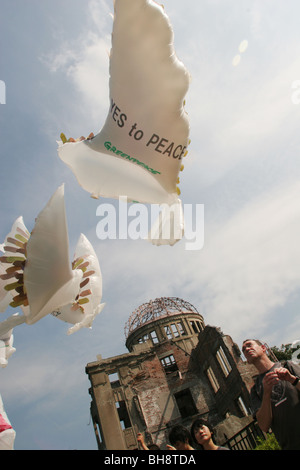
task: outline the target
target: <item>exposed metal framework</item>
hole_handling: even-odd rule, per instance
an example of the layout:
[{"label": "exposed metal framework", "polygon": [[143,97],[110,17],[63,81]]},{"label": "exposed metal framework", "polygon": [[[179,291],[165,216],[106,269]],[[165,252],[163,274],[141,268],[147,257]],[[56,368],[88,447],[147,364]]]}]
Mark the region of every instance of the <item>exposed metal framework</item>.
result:
[{"label": "exposed metal framework", "polygon": [[141,305],[133,312],[126,323],[124,328],[125,334],[126,339],[136,329],[142,326],[159,318],[170,315],[186,313],[194,313],[200,315],[196,308],[193,305],[186,301],[176,297],[163,297],[161,298],[157,298]]}]

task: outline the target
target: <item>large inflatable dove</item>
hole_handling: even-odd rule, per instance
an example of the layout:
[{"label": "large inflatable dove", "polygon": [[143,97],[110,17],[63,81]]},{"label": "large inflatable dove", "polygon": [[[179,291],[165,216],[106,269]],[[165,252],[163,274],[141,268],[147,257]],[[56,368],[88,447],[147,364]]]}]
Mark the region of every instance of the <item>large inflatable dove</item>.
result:
[{"label": "large inflatable dove", "polygon": [[296,340],[291,344],[291,348],[293,352],[291,359],[295,364],[300,364],[300,340]]},{"label": "large inflatable dove", "polygon": [[16,433],[11,424],[5,411],[1,395],[0,396],[0,450],[14,450],[14,443],[16,435]]},{"label": "large inflatable dove", "polygon": [[76,247],[75,259],[71,265],[69,258],[69,243],[64,200],[64,188],[62,184],[57,190],[45,207],[38,216],[31,234],[27,229],[21,216],[14,223],[1,248],[5,255],[0,258],[0,297],[2,301],[0,305],[0,311],[5,311],[7,304],[7,293],[10,294],[10,306],[14,308],[22,308],[23,315],[14,314],[0,323],[0,338],[9,339],[9,330],[23,323],[30,325],[35,323],[47,315],[51,314],[75,326],[69,330],[69,334],[83,327],[90,327],[95,316],[100,313],[104,305],[100,303],[102,296],[102,278],[99,263],[93,248],[85,236],[81,234]]},{"label": "large inflatable dove", "polygon": [[13,346],[13,330],[11,329],[7,331],[2,335],[0,333],[0,367],[2,368],[6,367],[8,363],[8,359],[16,350]]},{"label": "large inflatable dove", "polygon": [[[126,195],[128,202],[137,201],[141,203],[160,204],[162,209],[160,219],[152,231],[152,243],[172,245],[182,238],[184,224],[178,185],[180,172],[183,168],[183,158],[186,154],[189,141],[189,122],[184,107],[184,99],[189,86],[189,75],[185,67],[178,59],[174,50],[172,26],[162,6],[151,0],[114,0],[114,17],[109,68],[110,75],[109,86],[110,105],[105,123],[98,134],[76,140],[68,139],[62,133],[58,148],[59,156],[72,170],[81,186],[94,197],[118,198]],[[166,239],[162,234],[162,227],[170,223],[173,235]]]},{"label": "large inflatable dove", "polygon": [[102,295],[102,277],[99,263],[95,252],[91,244],[85,236],[81,234],[76,247],[74,258],[72,265],[72,269],[82,271],[82,277],[76,297],[70,302],[51,314],[64,321],[75,325],[68,330],[68,334],[72,334],[81,328],[86,327],[90,328],[96,315],[101,312],[105,304],[101,303]]}]

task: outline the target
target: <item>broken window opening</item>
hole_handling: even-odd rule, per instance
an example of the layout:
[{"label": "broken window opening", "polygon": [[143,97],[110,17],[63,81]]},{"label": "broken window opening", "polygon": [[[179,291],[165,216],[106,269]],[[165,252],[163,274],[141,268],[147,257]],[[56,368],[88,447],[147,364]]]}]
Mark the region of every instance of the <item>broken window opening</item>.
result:
[{"label": "broken window opening", "polygon": [[165,357],[160,359],[162,365],[166,373],[168,373],[173,372],[178,370],[178,367],[176,363],[175,359],[173,355],[168,355],[170,356],[165,356]]},{"label": "broken window opening", "polygon": [[131,423],[129,415],[127,409],[125,401],[121,400],[122,401],[116,402],[116,406],[120,422],[121,426],[122,429],[126,429],[131,427]]},{"label": "broken window opening", "polygon": [[194,402],[190,389],[185,389],[181,391],[174,394],[175,400],[182,418],[184,418],[197,414],[198,411]]},{"label": "broken window opening", "polygon": [[138,339],[138,343],[145,343],[149,338],[148,334],[146,334],[144,335]]},{"label": "broken window opening", "polygon": [[240,410],[241,410],[243,415],[248,416],[250,414],[244,402],[244,401],[240,395],[237,400],[238,405]]},{"label": "broken window opening", "polygon": [[197,333],[201,332],[202,329],[201,324],[199,321],[190,321],[190,325],[192,329],[195,333]]},{"label": "broken window opening", "polygon": [[170,340],[172,339],[172,333],[170,328],[168,324],[167,326],[164,327],[167,338]]},{"label": "broken window opening", "polygon": [[120,384],[119,377],[117,372],[109,374],[108,375],[109,381],[111,385],[111,387],[116,387],[120,386]]},{"label": "broken window opening", "polygon": [[150,332],[150,336],[152,340],[153,344],[157,344],[159,341],[155,330],[154,330]]},{"label": "broken window opening", "polygon": [[232,369],[230,364],[222,347],[220,347],[217,352],[216,355],[218,361],[225,376],[226,377],[228,376]]},{"label": "broken window opening", "polygon": [[213,371],[211,367],[208,367],[208,369],[206,371],[209,381],[215,393],[219,390],[220,386]]}]

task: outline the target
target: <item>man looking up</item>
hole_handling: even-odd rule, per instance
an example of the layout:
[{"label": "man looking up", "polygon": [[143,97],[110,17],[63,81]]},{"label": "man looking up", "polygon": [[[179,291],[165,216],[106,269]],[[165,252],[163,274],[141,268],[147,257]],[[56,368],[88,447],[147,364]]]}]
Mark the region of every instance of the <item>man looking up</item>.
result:
[{"label": "man looking up", "polygon": [[257,340],[248,339],[243,342],[242,350],[248,363],[254,365],[259,373],[254,385],[251,390],[251,399],[254,416],[255,416],[262,431],[268,432],[271,427],[280,446],[284,450],[300,450],[300,367],[291,361],[286,361],[284,368],[280,362],[274,363],[268,355],[266,346]]}]

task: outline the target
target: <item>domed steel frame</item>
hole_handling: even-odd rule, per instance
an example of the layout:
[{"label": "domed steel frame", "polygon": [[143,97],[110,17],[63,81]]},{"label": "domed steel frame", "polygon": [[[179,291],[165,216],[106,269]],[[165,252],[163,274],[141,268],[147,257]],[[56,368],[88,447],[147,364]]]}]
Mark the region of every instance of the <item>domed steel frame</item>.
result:
[{"label": "domed steel frame", "polygon": [[124,331],[126,339],[128,338],[130,334],[137,329],[147,324],[160,318],[183,313],[194,313],[200,315],[196,308],[193,305],[186,301],[176,297],[162,297],[143,304],[136,309],[131,315],[125,325]]}]

